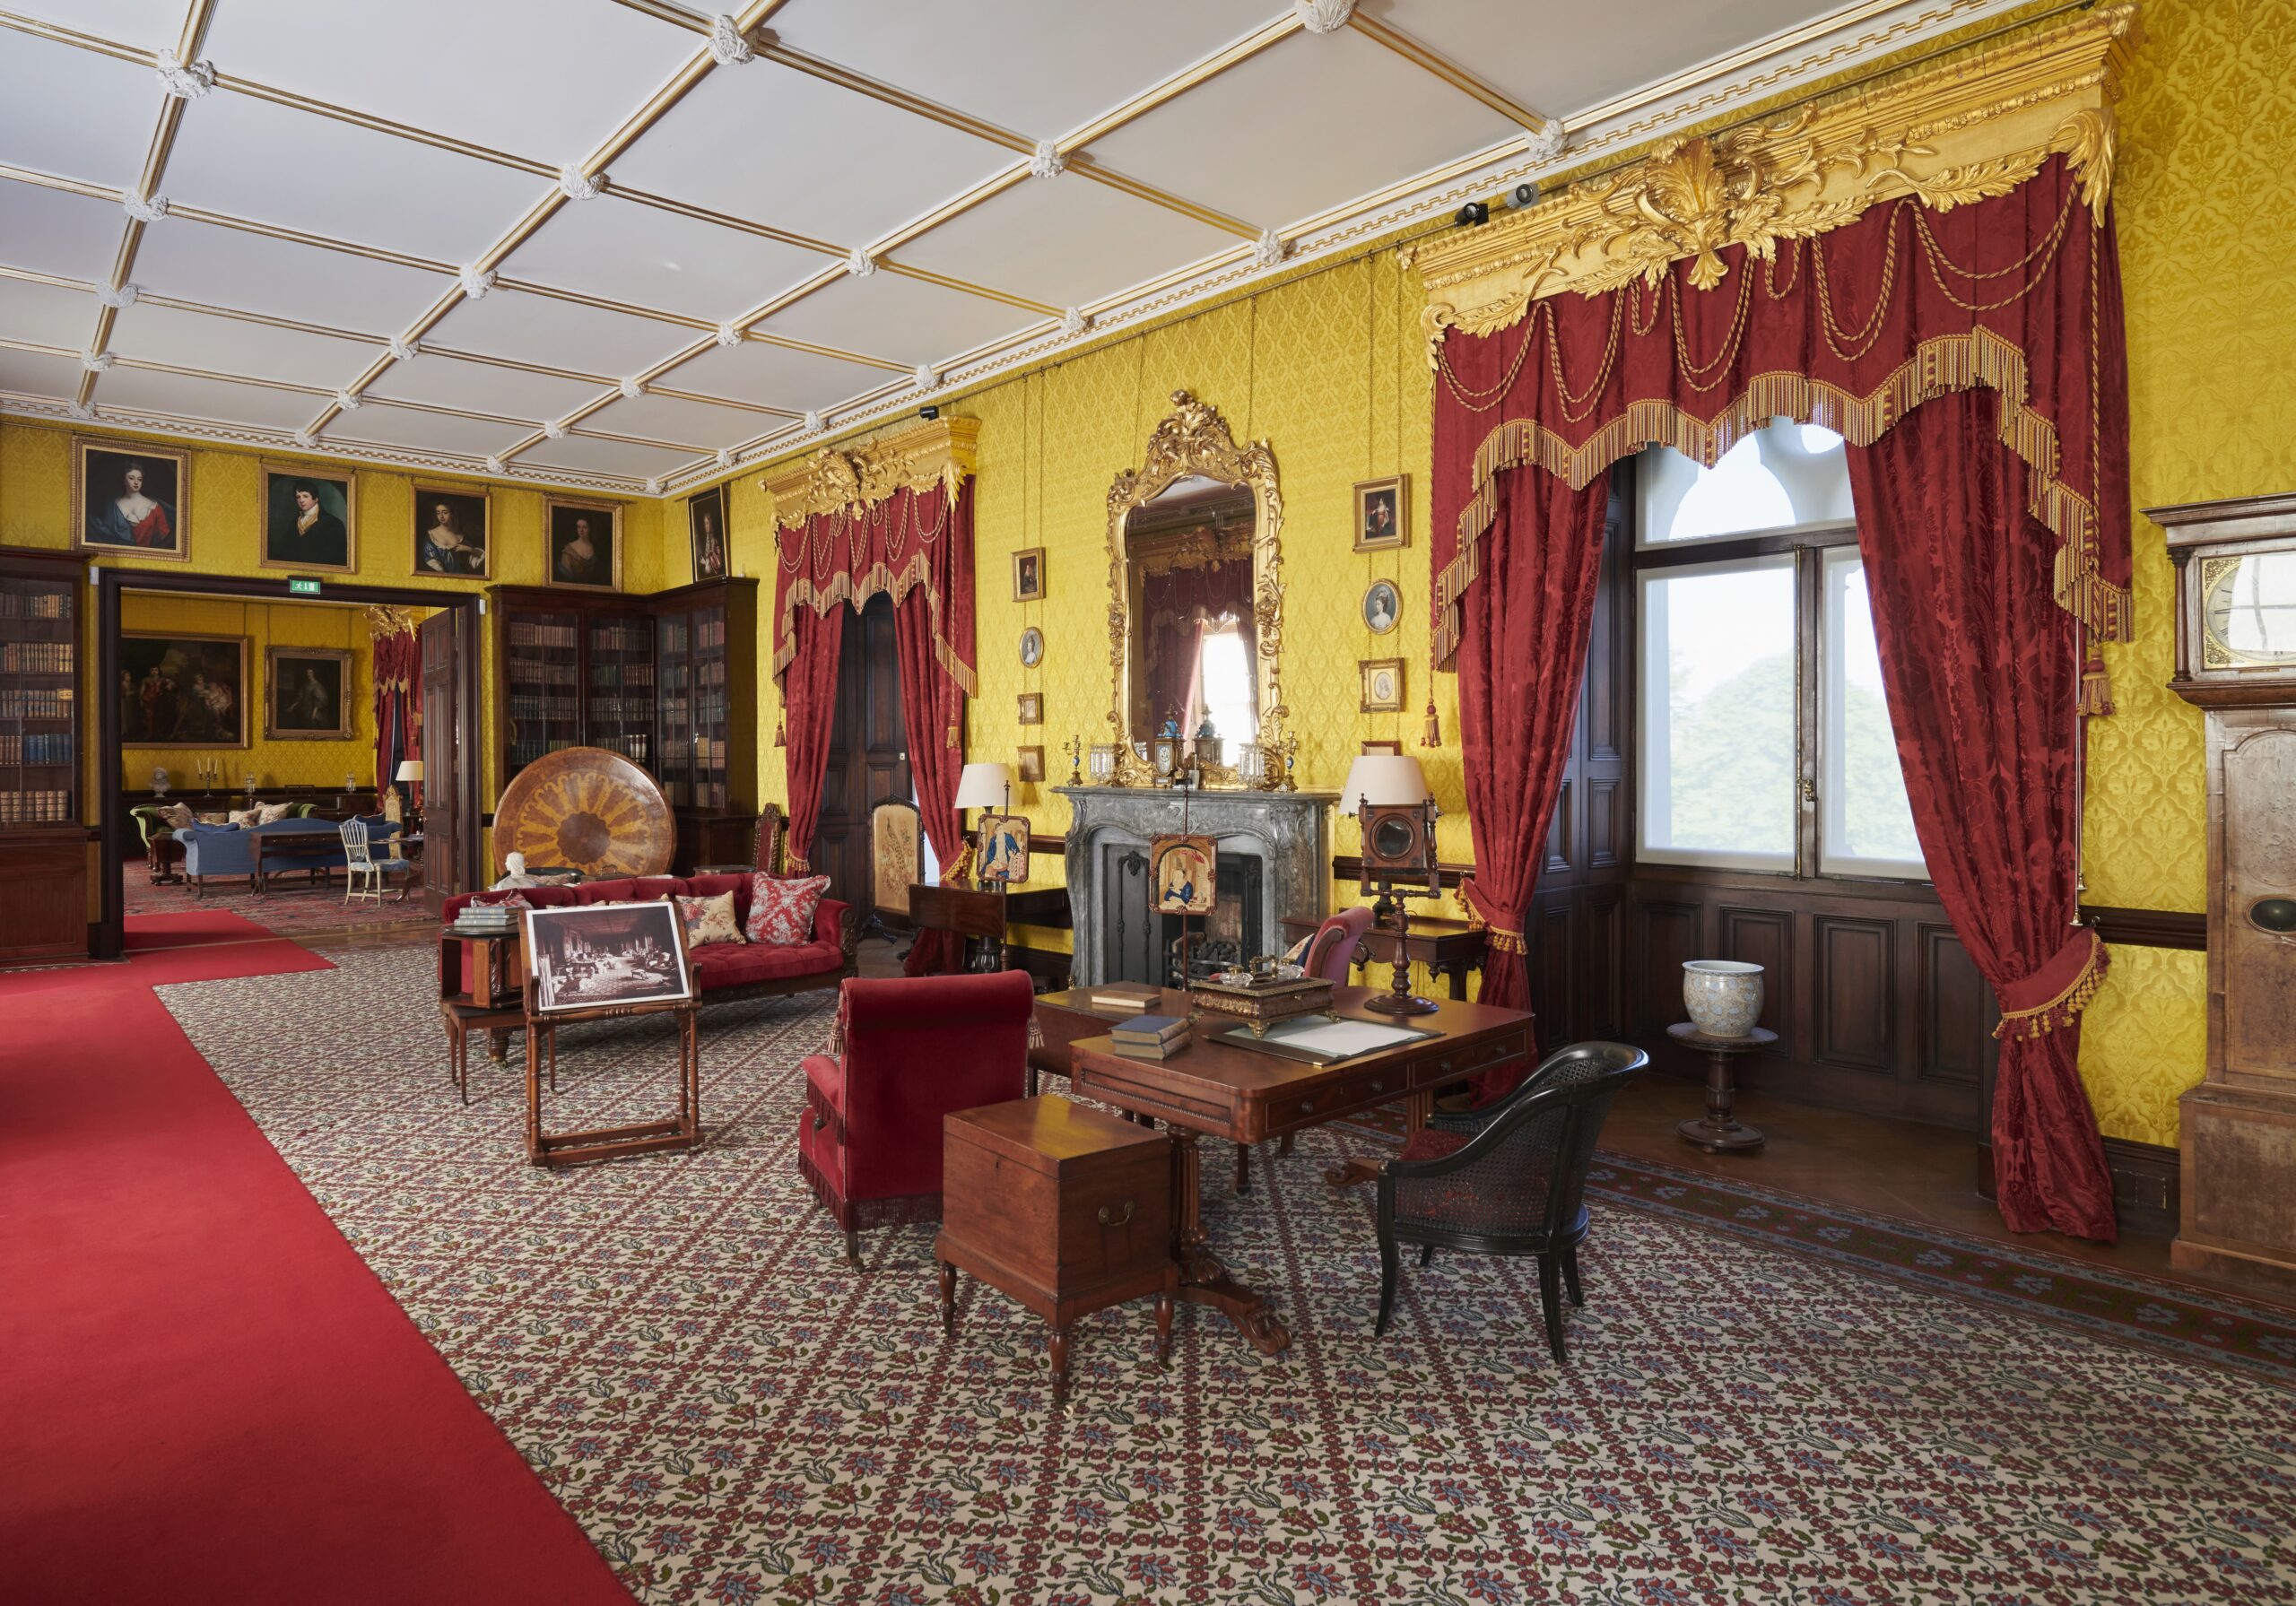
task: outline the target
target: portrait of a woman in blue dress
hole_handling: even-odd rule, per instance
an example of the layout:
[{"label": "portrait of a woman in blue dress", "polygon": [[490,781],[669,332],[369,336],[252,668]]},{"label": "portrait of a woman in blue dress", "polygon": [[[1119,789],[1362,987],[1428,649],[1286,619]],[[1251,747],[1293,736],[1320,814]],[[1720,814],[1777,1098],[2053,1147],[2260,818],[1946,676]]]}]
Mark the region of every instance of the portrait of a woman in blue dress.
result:
[{"label": "portrait of a woman in blue dress", "polygon": [[140,551],[147,555],[179,558],[186,556],[179,512],[180,460],[171,454],[121,452],[83,442],[81,446],[82,520],[81,544],[87,548]]}]

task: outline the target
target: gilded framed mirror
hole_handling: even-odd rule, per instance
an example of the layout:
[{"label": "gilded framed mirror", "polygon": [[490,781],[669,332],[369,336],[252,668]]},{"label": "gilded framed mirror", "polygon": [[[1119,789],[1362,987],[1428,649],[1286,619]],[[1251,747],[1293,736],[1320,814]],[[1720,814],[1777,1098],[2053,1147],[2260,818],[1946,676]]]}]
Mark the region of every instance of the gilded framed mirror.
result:
[{"label": "gilded framed mirror", "polygon": [[[1112,784],[1153,785],[1155,771],[1144,754],[1158,740],[1196,742],[1200,770],[1209,784],[1239,786],[1246,751],[1281,752],[1286,745],[1280,672],[1283,626],[1282,501],[1273,455],[1265,441],[1239,447],[1218,411],[1177,390],[1171,412],[1152,430],[1141,467],[1118,474],[1109,493],[1108,554],[1112,696],[1109,720],[1116,751]],[[1266,772],[1281,777],[1280,759]]]}]

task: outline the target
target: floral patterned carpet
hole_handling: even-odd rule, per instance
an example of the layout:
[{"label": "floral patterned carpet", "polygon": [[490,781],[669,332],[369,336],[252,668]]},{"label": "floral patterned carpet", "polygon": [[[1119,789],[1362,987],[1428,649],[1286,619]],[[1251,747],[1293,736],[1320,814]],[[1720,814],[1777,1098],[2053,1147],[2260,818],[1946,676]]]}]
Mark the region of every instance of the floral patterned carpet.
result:
[{"label": "floral patterned carpet", "polygon": [[280,934],[297,936],[335,931],[434,930],[439,922],[416,893],[402,904],[395,889],[380,905],[366,900],[346,905],[343,876],[337,872],[325,884],[312,882],[305,872],[278,875],[267,895],[255,896],[246,877],[212,879],[203,896],[195,897],[192,887],[178,881],[152,885],[146,864],[139,858],[123,866],[123,908],[129,916],[217,910],[236,914]]},{"label": "floral patterned carpet", "polygon": [[[718,1005],[704,1015],[705,1150],[550,1175],[523,1163],[516,1070],[475,1058],[472,1105],[455,1101],[430,1001],[432,956],[422,946],[335,953],[335,971],[163,988],[168,1007],[338,1224],[643,1601],[1109,1603],[1132,1602],[2296,1602],[2296,1398],[2268,1311],[2220,1353],[2188,1333],[2135,1342],[2141,1302],[2082,1310],[2013,1280],[2052,1275],[1994,1246],[1932,1245],[1951,1264],[1890,1264],[1892,1225],[1607,1163],[1567,1368],[1547,1359],[1530,1265],[1456,1255],[1407,1272],[1396,1327],[1372,1340],[1378,1270],[1366,1193],[1327,1191],[1320,1168],[1380,1140],[1353,1127],[1309,1133],[1289,1159],[1263,1149],[1250,1198],[1214,1197],[1213,1244],[1276,1300],[1296,1337],[1286,1358],[1261,1359],[1209,1311],[1183,1307],[1170,1370],[1155,1366],[1146,1303],[1102,1313],[1080,1332],[1070,1403],[1053,1411],[1039,1324],[975,1286],[955,1341],[941,1339],[927,1227],[870,1234],[857,1273],[795,1170],[800,1057],[826,1037],[828,995]],[[568,1037],[556,1111],[567,1125],[654,1115],[670,1091],[666,1031],[636,1021]],[[1949,1292],[1969,1254],[2008,1266],[1992,1285]]]}]

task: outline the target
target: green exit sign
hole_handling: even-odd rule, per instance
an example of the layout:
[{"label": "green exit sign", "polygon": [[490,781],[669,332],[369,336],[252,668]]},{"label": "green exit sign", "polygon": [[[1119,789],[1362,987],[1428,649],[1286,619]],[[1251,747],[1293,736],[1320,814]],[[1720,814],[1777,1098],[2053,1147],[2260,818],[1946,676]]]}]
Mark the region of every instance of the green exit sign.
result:
[{"label": "green exit sign", "polygon": [[321,594],[322,581],[317,577],[291,577],[288,583],[291,595],[317,595]]}]

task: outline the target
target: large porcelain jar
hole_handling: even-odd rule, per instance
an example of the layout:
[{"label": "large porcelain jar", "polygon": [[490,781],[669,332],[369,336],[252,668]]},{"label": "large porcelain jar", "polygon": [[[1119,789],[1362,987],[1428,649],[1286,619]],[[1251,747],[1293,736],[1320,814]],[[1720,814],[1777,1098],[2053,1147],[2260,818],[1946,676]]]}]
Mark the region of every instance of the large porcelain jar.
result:
[{"label": "large porcelain jar", "polygon": [[1763,967],[1750,962],[1719,959],[1684,961],[1683,997],[1690,1018],[1703,1036],[1720,1038],[1744,1038],[1751,1034],[1761,1014],[1764,999]]}]

